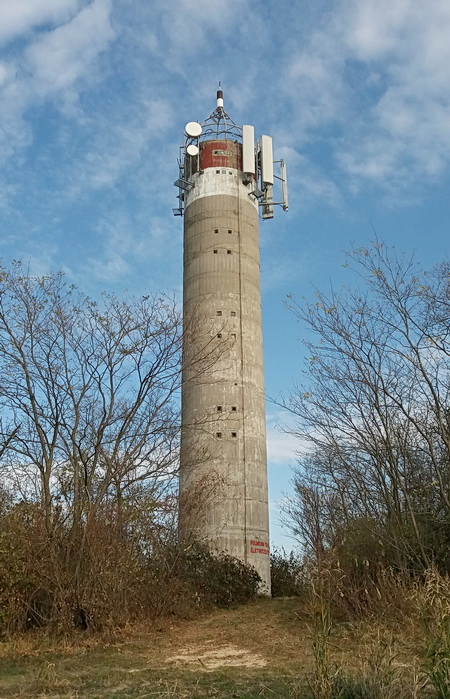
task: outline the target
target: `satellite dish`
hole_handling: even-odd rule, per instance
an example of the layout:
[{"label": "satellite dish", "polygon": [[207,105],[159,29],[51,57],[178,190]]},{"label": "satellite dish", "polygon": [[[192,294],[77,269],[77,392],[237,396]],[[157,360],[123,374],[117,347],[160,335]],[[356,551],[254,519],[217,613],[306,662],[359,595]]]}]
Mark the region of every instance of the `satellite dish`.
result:
[{"label": "satellite dish", "polygon": [[192,144],[190,144],[189,146],[188,144],[186,151],[188,155],[194,157],[198,155],[199,149],[196,145]]},{"label": "satellite dish", "polygon": [[185,127],[185,132],[188,137],[196,138],[200,136],[202,132],[202,128],[200,124],[197,122],[189,122]]}]

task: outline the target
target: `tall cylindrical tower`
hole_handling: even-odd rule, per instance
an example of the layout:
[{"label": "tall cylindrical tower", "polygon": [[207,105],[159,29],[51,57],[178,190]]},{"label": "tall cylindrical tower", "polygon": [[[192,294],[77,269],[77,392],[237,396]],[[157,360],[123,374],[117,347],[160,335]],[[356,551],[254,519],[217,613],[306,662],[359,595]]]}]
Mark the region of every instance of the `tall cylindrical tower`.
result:
[{"label": "tall cylindrical tower", "polygon": [[180,177],[175,184],[179,187],[180,206],[173,213],[184,214],[184,273],[183,294],[184,332],[182,406],[182,432],[180,478],[180,534],[185,538],[193,536],[208,543],[214,550],[226,552],[254,566],[262,578],[265,592],[270,593],[268,496],[261,310],[258,208],[262,204],[264,217],[272,217],[271,138],[264,151],[254,145],[253,126],[237,127],[224,110],[222,93],[219,88],[216,109],[202,126],[195,121],[187,124],[180,160]]}]

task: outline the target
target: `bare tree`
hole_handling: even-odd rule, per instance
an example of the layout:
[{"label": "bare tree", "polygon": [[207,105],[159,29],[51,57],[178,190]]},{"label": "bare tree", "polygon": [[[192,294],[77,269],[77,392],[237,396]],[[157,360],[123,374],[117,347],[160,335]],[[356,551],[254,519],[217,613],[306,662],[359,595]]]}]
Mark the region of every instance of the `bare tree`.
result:
[{"label": "bare tree", "polygon": [[68,559],[77,567],[83,558],[85,534],[99,509],[109,500],[113,500],[119,517],[128,494],[151,494],[156,504],[176,474],[179,436],[178,392],[180,383],[181,339],[180,314],[175,300],[164,296],[150,296],[120,300],[113,295],[105,295],[96,303],[65,282],[61,273],[33,279],[17,264],[11,272],[2,268],[0,279],[0,410],[8,429],[2,430],[2,471],[16,492],[40,500],[50,540],[61,520],[71,530],[74,547],[68,551]]},{"label": "bare tree", "polygon": [[[67,284],[62,274],[32,277],[17,263],[10,270],[0,266],[0,606],[5,609],[0,626],[14,631],[31,623],[54,624],[65,628],[121,622],[160,607],[160,602],[182,594],[182,585],[176,578],[177,562],[184,554],[177,542],[178,496],[177,492],[180,443],[180,399],[182,353],[185,380],[203,381],[225,357],[230,344],[201,314],[194,314],[181,332],[181,313],[176,300],[164,295],[120,298],[105,294],[96,302]],[[192,425],[183,426],[196,434],[198,460],[209,457],[201,438],[213,418],[206,412]],[[197,487],[195,511],[201,511],[202,498],[216,491]]]},{"label": "bare tree", "polygon": [[[296,388],[285,405],[297,416],[297,433],[311,443],[311,453],[301,460],[296,476],[297,499],[290,506],[291,514],[305,523],[310,516],[302,488],[315,493],[315,509],[322,509],[319,518],[330,542],[344,537],[350,522],[364,522],[385,540],[398,564],[427,566],[443,553],[442,530],[450,526],[449,335],[450,322],[449,265],[445,263],[432,274],[425,274],[414,260],[387,250],[382,244],[375,243],[371,249],[359,249],[350,254],[348,265],[359,275],[359,287],[326,294],[317,291],[315,301],[304,306],[292,299],[291,306],[298,319],[313,333],[314,339],[305,343],[308,350],[305,384]],[[445,569],[450,561],[446,555],[440,562]],[[310,539],[318,536],[308,524]]]}]

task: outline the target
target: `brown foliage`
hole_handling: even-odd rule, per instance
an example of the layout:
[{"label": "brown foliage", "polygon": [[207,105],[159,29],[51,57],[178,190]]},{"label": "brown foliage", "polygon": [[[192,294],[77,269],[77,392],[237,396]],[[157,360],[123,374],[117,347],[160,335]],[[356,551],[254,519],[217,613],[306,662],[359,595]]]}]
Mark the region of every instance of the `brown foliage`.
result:
[{"label": "brown foliage", "polygon": [[[14,505],[0,517],[0,634],[8,636],[37,626],[55,632],[67,632],[76,628],[86,631],[112,630],[137,620],[152,619],[169,615],[189,617],[210,606],[226,606],[247,601],[257,594],[260,578],[253,569],[226,555],[215,556],[204,547],[192,543],[188,548],[177,545],[173,530],[149,525],[145,538],[139,529],[121,521],[119,527],[112,508],[105,508],[81,527],[75,540],[72,529],[64,527],[64,521],[54,522],[52,535],[47,531],[44,511],[39,504],[22,502]],[[83,557],[71,557],[71,553],[79,548],[83,542]]]}]

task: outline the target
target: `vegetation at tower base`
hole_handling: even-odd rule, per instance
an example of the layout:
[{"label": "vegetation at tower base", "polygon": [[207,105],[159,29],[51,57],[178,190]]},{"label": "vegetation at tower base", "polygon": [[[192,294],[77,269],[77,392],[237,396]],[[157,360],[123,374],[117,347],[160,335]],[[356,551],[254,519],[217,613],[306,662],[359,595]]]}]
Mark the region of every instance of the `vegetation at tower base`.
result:
[{"label": "vegetation at tower base", "polygon": [[288,555],[284,549],[275,549],[270,553],[271,575],[271,591],[272,597],[297,597],[304,596],[308,585],[308,581],[305,575],[305,566],[303,558],[291,550]]},{"label": "vegetation at tower base", "polygon": [[[97,303],[66,283],[61,273],[34,279],[18,263],[11,269],[0,269],[0,634],[37,626],[57,628],[107,628],[141,616],[194,609],[211,602],[225,604],[225,592],[219,590],[219,567],[233,581],[233,564],[228,558],[210,562],[210,571],[215,570],[216,586],[208,598],[204,580],[195,579],[192,555],[175,546],[177,509],[176,483],[179,447],[179,397],[182,337],[179,310],[175,300],[166,296],[118,297],[106,294]],[[253,577],[236,563],[236,577],[243,581],[241,596]],[[227,602],[232,603],[238,595],[236,585]],[[205,568],[208,558],[206,552],[201,559]]]},{"label": "vegetation at tower base", "polygon": [[181,548],[181,556],[179,550],[175,548],[175,558],[177,566],[177,574],[195,593],[199,602],[203,606],[216,606],[224,608],[248,602],[257,596],[261,582],[261,578],[253,567],[225,553],[214,553],[204,544],[195,541],[189,546]]},{"label": "vegetation at tower base", "polygon": [[352,251],[346,266],[357,273],[358,287],[328,294],[318,292],[314,301],[303,306],[291,299],[291,306],[298,319],[309,328],[312,338],[305,343],[309,353],[303,384],[297,387],[285,405],[296,418],[295,433],[311,446],[301,455],[294,479],[295,494],[286,506],[286,518],[316,568],[327,567],[340,579],[339,596],[351,608],[376,603],[378,588],[388,569],[421,576],[432,564],[445,574],[450,573],[450,264],[446,261],[428,274],[413,259],[399,255],[377,242],[371,248]]}]

